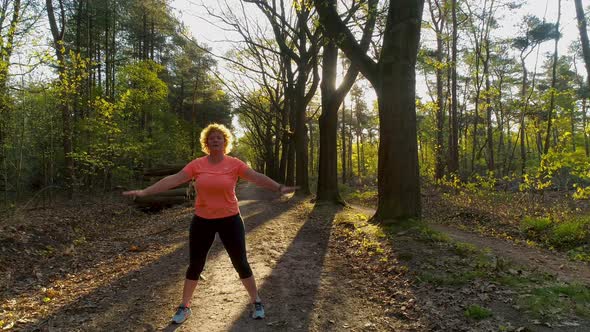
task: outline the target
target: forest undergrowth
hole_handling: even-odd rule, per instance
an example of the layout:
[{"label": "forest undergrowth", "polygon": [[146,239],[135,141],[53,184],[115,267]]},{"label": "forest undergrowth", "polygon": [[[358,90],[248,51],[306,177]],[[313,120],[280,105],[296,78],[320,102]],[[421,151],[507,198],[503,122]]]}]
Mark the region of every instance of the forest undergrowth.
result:
[{"label": "forest undergrowth", "polygon": [[[373,208],[376,202],[370,190],[346,195],[347,200],[354,205],[339,212],[332,223],[330,242],[343,265],[344,275],[334,276],[380,308],[376,315],[402,330],[467,331],[583,331],[590,329],[590,290],[584,282],[565,281],[542,269],[522,265],[495,251],[466,242],[457,241],[431,226],[442,224],[514,245],[540,249],[575,260],[577,264],[588,264],[584,258],[588,225],[584,222],[587,209],[585,201],[574,201],[559,192],[550,192],[541,197],[529,197],[523,193],[485,192],[481,190],[444,186],[423,188],[424,218],[420,221],[410,220],[393,225],[370,224],[370,209],[356,208],[355,204]],[[42,326],[45,319],[59,314],[62,307],[74,302],[80,314],[71,319],[84,319],[86,310],[90,316],[100,303],[85,295],[91,293],[101,297],[115,280],[131,273],[127,281],[133,283],[142,278],[132,272],[178,250],[185,240],[183,230],[191,210],[190,204],[179,206],[156,213],[143,213],[118,196],[83,197],[68,203],[56,203],[50,208],[23,210],[0,222],[0,272],[3,276],[0,286],[0,325],[2,329],[21,330],[31,326]],[[567,233],[559,226],[580,220],[578,232]],[[364,323],[359,330],[375,330],[376,326]],[[83,326],[78,321],[67,324]],[[348,330],[356,330],[351,326],[344,324]],[[340,322],[327,322],[329,327]],[[312,206],[307,200],[300,204]]]},{"label": "forest undergrowth", "polygon": [[[525,192],[490,189],[481,184],[470,184],[464,185],[447,183],[437,186],[425,185],[422,192],[423,200],[423,219],[392,225],[373,225],[366,223],[367,227],[377,227],[375,233],[393,248],[401,248],[397,258],[408,266],[419,289],[426,289],[432,299],[438,299],[445,305],[472,292],[478,293],[470,302],[466,298],[459,302],[465,316],[474,321],[487,321],[520,313],[524,318],[523,326],[536,330],[547,328],[562,330],[585,330],[590,316],[590,290],[581,275],[571,274],[566,280],[551,272],[564,270],[564,264],[555,267],[546,265],[561,260],[550,260],[548,256],[560,258],[587,270],[589,258],[589,241],[590,213],[587,200],[574,200],[570,192],[559,191]],[[443,225],[443,230],[455,229],[472,234],[476,237],[495,240],[498,248],[511,247],[513,251],[524,247],[534,254],[538,250],[534,260],[540,261],[537,266],[522,265],[500,251],[480,246],[476,243],[456,241],[448,234],[434,230],[437,225]],[[369,188],[357,189],[345,188],[346,199],[350,204],[373,208],[377,206],[376,191]],[[517,324],[504,324],[497,321],[493,324],[500,330],[518,330]],[[416,247],[403,245],[405,237],[413,233],[412,239],[424,243]],[[423,252],[412,249],[422,247]],[[372,210],[363,210],[367,215]],[[362,239],[365,247],[368,240]]]}]

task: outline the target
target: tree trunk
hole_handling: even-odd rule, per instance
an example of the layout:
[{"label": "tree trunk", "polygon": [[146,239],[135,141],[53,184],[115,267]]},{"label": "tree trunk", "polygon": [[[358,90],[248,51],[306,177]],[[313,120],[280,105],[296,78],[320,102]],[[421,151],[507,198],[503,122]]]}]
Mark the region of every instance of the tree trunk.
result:
[{"label": "tree trunk", "polygon": [[[355,80],[358,74],[358,69],[349,67],[340,86],[336,89],[335,85],[337,72],[338,58],[338,49],[336,44],[333,39],[329,39],[324,46],[323,53],[321,91],[322,112],[319,119],[320,142],[319,151],[318,185],[316,197],[318,201],[326,201],[344,204],[338,190],[337,163],[338,109]],[[361,47],[367,48],[369,44],[371,34],[373,30],[376,16],[371,15],[366,24],[361,43]],[[369,13],[372,13],[377,3],[376,1],[369,1]],[[332,0],[331,4],[336,7],[336,1]]]},{"label": "tree trunk", "polygon": [[[576,10],[576,14],[582,47],[584,61],[585,63],[587,83],[587,88],[590,92],[590,44],[587,31],[587,24],[584,11],[581,0],[574,0]],[[586,156],[590,158],[590,150],[588,140],[588,136],[586,132],[587,117],[586,112],[586,108],[587,98],[584,96],[583,101],[582,111],[584,127],[584,137]]]},{"label": "tree trunk", "polygon": [[[500,164],[500,171],[503,173],[499,175],[501,175],[506,173],[504,168],[506,156],[505,139],[504,128],[510,128],[510,126],[505,126],[506,117],[504,113],[502,100],[503,94],[503,81],[504,77],[500,75],[498,86],[497,109],[498,110],[497,114],[499,114],[498,121],[499,141],[497,150],[498,160]],[[504,161],[501,160],[503,157]]]},{"label": "tree trunk", "polygon": [[586,110],[587,98],[583,98],[582,110],[583,124],[584,141],[586,157],[590,157],[590,147],[588,135],[586,131],[587,123],[588,125]]},{"label": "tree trunk", "polygon": [[390,1],[388,11],[381,52],[377,64],[360,48],[353,35],[339,17],[335,7],[327,5],[322,0],[314,0],[322,24],[353,64],[357,66],[363,74],[372,84],[378,97],[380,138],[379,147],[378,176],[378,207],[373,219],[377,221],[389,222],[411,218],[419,218],[421,213],[415,103],[415,68],[420,34],[423,0],[410,0]]},{"label": "tree trunk", "polygon": [[306,84],[306,75],[299,73],[295,91],[296,100],[295,105],[295,116],[296,114],[294,139],[295,143],[295,170],[296,174],[295,178],[297,186],[300,188],[297,192],[299,194],[306,195],[310,194],[309,184],[308,163],[307,137],[306,116],[305,90]]},{"label": "tree trunk", "polygon": [[[12,16],[6,36],[6,42],[0,45],[0,167],[2,170],[1,176],[3,177],[4,193],[4,201],[8,203],[8,184],[9,180],[6,143],[8,135],[8,122],[10,118],[10,98],[7,87],[11,55],[13,50],[13,42],[17,27],[21,17],[21,0],[15,0],[13,3],[13,9]],[[0,14],[7,14],[5,12]]]},{"label": "tree trunk", "polygon": [[451,97],[450,124],[451,129],[449,136],[449,162],[448,169],[449,173],[458,173],[459,167],[459,162],[458,141],[459,135],[457,105],[457,33],[458,27],[456,15],[457,9],[457,0],[451,0],[452,6],[452,37],[451,60],[451,66],[452,70],[451,75]]},{"label": "tree trunk", "polygon": [[[435,156],[436,154],[435,175],[436,180],[442,179],[444,172],[444,134],[443,136],[444,128],[444,106],[443,83],[443,72],[441,67],[437,65],[436,76],[437,100],[436,127],[437,129],[436,137]],[[437,64],[443,64],[443,46],[442,35],[437,32]]]},{"label": "tree trunk", "polygon": [[313,177],[314,171],[314,153],[315,155],[314,146],[314,141],[313,122],[312,124],[313,119],[310,119],[309,124],[308,122],[309,134],[309,158],[308,171]]},{"label": "tree trunk", "polygon": [[527,77],[528,75],[524,59],[521,55],[521,63],[523,70],[523,76],[521,88],[521,101],[522,103],[520,119],[520,141],[521,163],[521,178],[526,174],[526,148],[525,144],[526,138],[525,124],[525,120],[527,109],[527,103],[528,101],[526,97],[527,89]]},{"label": "tree trunk", "polygon": [[283,110],[282,108],[280,123],[280,129],[279,133],[281,141],[281,147],[282,151],[280,160],[279,171],[277,181],[281,183],[286,183],[287,163],[288,149],[289,145],[288,128],[288,102],[286,94]]},{"label": "tree trunk", "polygon": [[[63,127],[63,134],[62,138],[64,157],[64,185],[68,198],[72,198],[73,194],[74,166],[74,162],[72,156],[73,149],[72,138],[72,128],[71,119],[72,113],[71,106],[71,102],[66,94],[61,102],[61,108]],[[46,0],[47,12],[54,43],[54,47],[58,63],[59,79],[62,87],[66,85],[66,81],[65,64],[66,66],[65,56],[66,52],[61,50],[64,49],[64,38],[65,20],[66,14],[61,0],[59,1],[61,14],[61,27],[57,26],[52,0]]]},{"label": "tree trunk", "polygon": [[494,142],[493,135],[492,112],[491,99],[490,95],[491,93],[490,83],[489,62],[490,58],[489,41],[486,39],[485,45],[486,57],[484,64],[484,73],[486,81],[486,113],[487,135],[487,141],[488,171],[493,172],[495,167],[494,162],[494,151],[493,146]]},{"label": "tree trunk", "polygon": [[361,134],[360,130],[357,130],[356,137],[356,142],[357,162],[357,176],[359,179],[359,183],[360,181],[362,176],[361,161]]},{"label": "tree trunk", "polygon": [[289,127],[290,129],[288,137],[287,163],[286,176],[286,184],[290,186],[295,185],[295,161],[296,155],[295,150],[294,135],[291,131],[295,128],[295,109],[293,100],[294,96],[294,93],[291,88],[291,94],[293,97],[289,99]]},{"label": "tree trunk", "polygon": [[555,87],[557,78],[556,76],[556,72],[558,57],[558,45],[560,37],[559,30],[561,14],[561,0],[558,0],[558,14],[557,21],[556,25],[557,35],[555,39],[552,70],[551,91],[550,106],[548,111],[547,126],[547,130],[545,140],[545,144],[543,154],[547,154],[549,150],[550,146],[550,137],[552,129],[552,123],[553,113],[555,105]]},{"label": "tree trunk", "polygon": [[423,0],[408,0],[402,1],[390,2],[382,52],[378,66],[376,85],[376,92],[378,97],[380,137],[378,171],[378,207],[374,218],[383,221],[392,221],[410,218],[419,218],[421,214],[421,200],[419,178],[415,100],[415,67],[420,34]]},{"label": "tree trunk", "polygon": [[414,75],[413,65],[392,63],[384,63],[383,68],[382,80],[378,94],[380,140],[379,144],[378,177],[378,208],[374,218],[379,220],[390,221],[420,217],[421,209],[416,136],[416,118],[414,101],[415,95],[415,82],[411,81]]},{"label": "tree trunk", "polygon": [[271,178],[275,179],[274,170],[273,144],[272,139],[272,129],[271,124],[266,124],[264,139],[264,144],[263,148],[264,154],[264,161],[263,159],[264,167],[264,174]]},{"label": "tree trunk", "polygon": [[342,103],[341,136],[341,155],[342,173],[342,177],[341,179],[343,184],[345,184],[347,180],[348,176],[347,175],[347,157],[346,159],[347,151],[345,122],[346,116],[346,108],[344,100]]},{"label": "tree trunk", "polygon": [[197,92],[198,86],[198,79],[199,78],[195,77],[192,96],[191,115],[191,143],[190,141],[191,147],[191,157],[196,156],[197,148],[197,142],[199,139],[197,134],[196,115]]},{"label": "tree trunk", "polygon": [[280,155],[281,141],[280,118],[281,110],[277,110],[275,114],[274,129],[276,134],[274,138],[273,155],[273,159],[275,160],[273,173],[274,175],[274,180],[280,182],[280,183],[285,182],[280,180]]},{"label": "tree trunk", "polygon": [[[348,131],[348,158],[347,163],[348,161],[348,165],[347,167],[349,171],[349,175],[348,180],[349,184],[352,184],[353,182],[354,175],[352,158],[353,150],[352,146],[353,144],[352,129]],[[352,107],[351,109],[351,123],[352,121]]]},{"label": "tree trunk", "polygon": [[576,150],[576,144],[575,137],[576,133],[575,128],[575,110],[576,109],[572,108],[571,113],[570,123],[571,127],[572,139],[572,152],[575,152]]},{"label": "tree trunk", "polygon": [[445,2],[441,3],[430,0],[428,2],[434,31],[436,36],[436,43],[437,47],[436,52],[436,59],[437,63],[436,70],[436,88],[437,98],[436,102],[437,106],[436,115],[436,143],[434,148],[435,154],[435,179],[438,180],[443,179],[445,162],[444,153],[444,114],[443,75],[443,67],[442,69],[444,51],[443,50],[443,31],[445,23]]},{"label": "tree trunk", "polygon": [[116,9],[117,3],[116,1],[113,5],[112,16],[113,14],[112,23],[112,32],[110,52],[111,54],[110,71],[111,81],[110,94],[109,96],[111,101],[113,101],[115,97],[116,67],[115,65],[116,53],[117,48],[116,47],[117,42],[116,39],[117,8]]}]

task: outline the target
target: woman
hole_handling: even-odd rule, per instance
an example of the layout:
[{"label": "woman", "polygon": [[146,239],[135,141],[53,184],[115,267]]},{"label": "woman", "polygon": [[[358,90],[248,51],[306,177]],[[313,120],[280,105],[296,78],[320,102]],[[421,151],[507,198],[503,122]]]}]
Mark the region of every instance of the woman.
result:
[{"label": "woman", "polygon": [[218,124],[211,124],[200,133],[201,150],[207,154],[190,162],[179,172],[163,179],[145,189],[124,192],[123,195],[140,197],[155,194],[177,186],[194,178],[197,194],[194,216],[190,228],[189,242],[190,262],[186,274],[181,304],[173,317],[173,322],[179,324],[185,321],[191,314],[191,299],[198,282],[199,277],[204,267],[207,255],[217,232],[230,258],[232,263],[249,295],[252,305],[252,319],[264,319],[264,307],[258,293],[256,283],[246,256],[245,232],[235,193],[235,187],[239,176],[261,187],[284,194],[294,192],[297,187],[289,187],[278,183],[268,177],[253,170],[240,160],[226,155],[232,148],[233,135],[225,126]]}]

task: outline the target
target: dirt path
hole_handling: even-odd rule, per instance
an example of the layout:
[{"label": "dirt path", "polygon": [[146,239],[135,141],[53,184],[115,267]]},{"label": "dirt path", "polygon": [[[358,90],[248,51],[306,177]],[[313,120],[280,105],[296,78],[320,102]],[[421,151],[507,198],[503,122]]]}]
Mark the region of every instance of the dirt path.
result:
[{"label": "dirt path", "polygon": [[[504,257],[520,266],[527,266],[533,270],[537,270],[549,273],[556,276],[560,280],[582,283],[586,285],[590,285],[590,265],[582,262],[575,262],[570,260],[562,254],[539,248],[534,248],[518,245],[509,241],[490,237],[485,237],[474,233],[461,230],[447,225],[437,224],[428,224],[434,229],[448,235],[455,241],[470,243],[481,249],[488,248],[492,250],[497,257]],[[355,205],[354,207],[370,215],[374,214],[376,210],[366,207]]]},{"label": "dirt path", "polygon": [[586,285],[590,285],[590,265],[580,262],[575,262],[570,260],[562,254],[538,248],[534,248],[517,245],[509,241],[493,238],[481,236],[477,234],[460,230],[449,226],[438,224],[430,224],[432,228],[448,235],[454,240],[473,244],[480,248],[489,248],[497,255],[501,257],[505,257],[519,265],[528,266],[535,270],[546,272],[555,275],[557,279],[569,282],[578,282]]},{"label": "dirt path", "polygon": [[332,220],[337,211],[333,208],[314,208],[312,204],[294,199],[285,200],[247,185],[240,188],[238,195],[246,228],[249,258],[266,306],[267,319],[255,321],[248,317],[249,308],[246,293],[218,239],[210,252],[204,273],[205,281],[201,282],[193,299],[193,316],[181,326],[168,323],[179,301],[188,255],[186,240],[190,215],[169,232],[176,241],[167,254],[123,275],[111,283],[91,292],[53,314],[39,325],[25,329],[45,331],[235,331],[377,331],[392,330],[391,321],[382,314],[382,309],[373,304],[351,284],[344,282],[348,273],[330,243]]}]

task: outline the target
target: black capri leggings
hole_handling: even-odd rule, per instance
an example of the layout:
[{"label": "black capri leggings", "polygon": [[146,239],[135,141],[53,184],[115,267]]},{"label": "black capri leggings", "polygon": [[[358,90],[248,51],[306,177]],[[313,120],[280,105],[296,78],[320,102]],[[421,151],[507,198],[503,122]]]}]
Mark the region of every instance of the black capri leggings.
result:
[{"label": "black capri leggings", "polygon": [[190,226],[189,244],[190,256],[190,263],[186,273],[186,278],[190,280],[198,280],[199,276],[203,270],[209,250],[217,232],[223,244],[230,257],[231,261],[241,279],[252,277],[252,272],[246,256],[245,231],[241,216],[238,214],[233,216],[215,219],[206,219],[195,215]]}]

